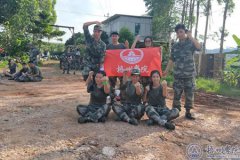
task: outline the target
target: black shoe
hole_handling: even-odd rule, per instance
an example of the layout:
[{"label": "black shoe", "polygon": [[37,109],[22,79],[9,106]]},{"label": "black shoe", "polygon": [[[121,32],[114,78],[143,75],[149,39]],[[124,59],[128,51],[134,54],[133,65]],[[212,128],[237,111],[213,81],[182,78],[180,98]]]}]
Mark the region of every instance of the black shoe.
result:
[{"label": "black shoe", "polygon": [[105,123],[106,121],[106,117],[102,117],[97,121],[100,122]]},{"label": "black shoe", "polygon": [[68,71],[67,74],[70,74]]},{"label": "black shoe", "polygon": [[170,122],[166,122],[165,124],[165,128],[171,130],[175,130],[175,125]]},{"label": "black shoe", "polygon": [[129,122],[129,124],[136,125],[138,125],[138,121],[134,118],[131,118]]},{"label": "black shoe", "polygon": [[185,118],[191,120],[195,120],[195,117],[189,112],[188,111],[185,115]]},{"label": "black shoe", "polygon": [[154,121],[152,119],[148,119],[147,121],[147,125],[150,126],[154,125]]},{"label": "black shoe", "polygon": [[62,74],[65,74],[65,72],[64,70]]},{"label": "black shoe", "polygon": [[86,123],[87,121],[88,120],[84,117],[79,117],[78,119],[78,123],[83,124],[81,123]]},{"label": "black shoe", "polygon": [[14,80],[14,78],[8,78],[8,80]]}]

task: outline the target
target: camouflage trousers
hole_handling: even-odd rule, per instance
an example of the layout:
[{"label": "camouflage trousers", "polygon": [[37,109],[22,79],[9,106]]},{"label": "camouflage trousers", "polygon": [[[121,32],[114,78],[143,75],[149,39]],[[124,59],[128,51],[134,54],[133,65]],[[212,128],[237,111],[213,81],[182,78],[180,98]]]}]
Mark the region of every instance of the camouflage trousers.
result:
[{"label": "camouflage trousers", "polygon": [[173,108],[178,108],[180,112],[181,110],[181,102],[180,102],[183,91],[185,95],[185,103],[184,107],[187,109],[189,109],[193,108],[194,95],[195,85],[195,79],[193,78],[175,78],[174,81],[173,85],[174,95],[173,104]]},{"label": "camouflage trousers", "polygon": [[97,122],[101,120],[103,118],[107,118],[108,115],[111,109],[110,105],[104,104],[106,105],[97,105],[91,104],[87,106],[85,105],[78,105],[77,107],[77,111],[81,117],[84,117],[89,119],[93,122]]},{"label": "camouflage trousers", "polygon": [[171,110],[168,108],[167,107],[155,106],[148,105],[146,108],[146,113],[149,119],[152,120],[154,121],[152,122],[159,124],[159,125],[163,125],[168,121],[170,121],[178,117],[179,115],[179,110],[176,108],[174,108]]},{"label": "camouflage trousers", "polygon": [[63,72],[64,74],[66,70],[68,74],[69,73],[70,67],[70,62],[68,61],[63,61],[62,66],[63,64]]},{"label": "camouflage trousers", "polygon": [[112,108],[115,113],[122,121],[129,122],[129,120],[132,118],[136,118],[134,119],[140,120],[144,114],[145,110],[145,109],[144,105],[140,104],[137,105],[125,103],[123,104],[114,103]]},{"label": "camouflage trousers", "polygon": [[42,81],[43,78],[39,76],[24,75],[22,75],[16,79],[15,80],[19,82],[38,82]]}]

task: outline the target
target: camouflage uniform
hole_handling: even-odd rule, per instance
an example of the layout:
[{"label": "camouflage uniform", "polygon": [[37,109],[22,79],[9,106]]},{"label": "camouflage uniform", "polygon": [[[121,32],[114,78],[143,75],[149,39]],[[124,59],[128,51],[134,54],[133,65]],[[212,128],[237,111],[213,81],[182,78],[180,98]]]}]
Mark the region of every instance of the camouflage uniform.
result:
[{"label": "camouflage uniform", "polygon": [[160,87],[156,88],[150,88],[150,90],[147,94],[148,104],[146,107],[146,113],[149,118],[149,120],[152,120],[153,122],[158,124],[164,126],[166,122],[176,118],[179,116],[179,111],[177,108],[173,108],[171,111],[168,107],[167,109],[165,98],[163,95],[163,89],[161,85]]},{"label": "camouflage uniform", "polygon": [[18,78],[18,81],[21,82],[37,82],[42,81],[43,77],[42,78],[42,74],[40,70],[37,66],[33,66],[35,67],[30,67],[30,69],[28,73],[26,74],[28,75],[23,75]]},{"label": "camouflage uniform", "polygon": [[[144,110],[145,110],[144,106],[141,102],[142,94],[137,96],[135,87],[132,83],[132,81],[129,81],[127,82],[121,86],[120,90],[125,90],[126,96],[126,100],[125,101],[121,101],[121,103],[114,103],[112,109],[113,107],[113,110],[119,118],[123,121],[128,122],[133,118],[139,120],[140,120],[143,115],[144,115]],[[143,88],[141,85],[142,90],[143,92]]]},{"label": "camouflage uniform", "polygon": [[195,69],[194,56],[194,52],[196,48],[193,43],[190,39],[186,39],[185,41],[181,41],[174,44],[172,48],[171,55],[171,59],[174,63],[174,85],[173,83],[174,94],[173,107],[178,109],[181,110],[181,101],[180,103],[181,96],[184,90],[185,96],[185,106],[183,106],[187,109],[191,109],[193,106],[194,93],[195,85],[195,76],[196,74]]},{"label": "camouflage uniform", "polygon": [[29,68],[28,67],[24,67],[26,68],[23,68],[18,72],[14,75],[13,79],[16,81],[19,81],[19,76],[20,78],[23,74],[24,73],[28,73],[29,72]]},{"label": "camouflage uniform", "polygon": [[84,119],[84,122],[104,122],[108,115],[111,109],[110,105],[108,104],[106,104],[106,96],[107,98],[108,94],[104,93],[104,88],[98,88],[96,84],[93,84],[93,82],[90,82],[87,88],[87,92],[90,93],[90,100],[89,105],[85,106],[86,105],[78,105],[77,107],[77,111],[82,119]]},{"label": "camouflage uniform", "polygon": [[95,42],[94,38],[90,35],[89,30],[87,26],[85,26],[83,27],[85,38],[86,48],[86,52],[84,57],[83,62],[84,67],[82,73],[85,78],[84,78],[85,80],[88,75],[89,71],[91,71],[98,72],[100,69],[102,63],[103,65],[105,55],[106,45],[102,40],[96,41]]},{"label": "camouflage uniform", "polygon": [[71,57],[70,53],[68,53],[64,55],[63,58],[62,62],[63,68],[63,74],[64,74],[66,70],[68,75],[69,73],[69,71],[71,66],[70,66],[72,58]]},{"label": "camouflage uniform", "polygon": [[34,48],[32,48],[29,53],[30,59],[30,61],[34,61],[33,62],[36,66],[38,64],[38,60],[37,57],[40,53],[40,51],[38,49]]}]

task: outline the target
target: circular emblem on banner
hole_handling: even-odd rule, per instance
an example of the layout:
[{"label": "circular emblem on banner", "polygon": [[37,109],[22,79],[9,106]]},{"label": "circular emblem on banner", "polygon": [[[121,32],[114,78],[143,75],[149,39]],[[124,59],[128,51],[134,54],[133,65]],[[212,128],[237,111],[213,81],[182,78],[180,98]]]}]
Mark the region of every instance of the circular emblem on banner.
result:
[{"label": "circular emblem on banner", "polygon": [[140,62],[143,58],[144,54],[142,50],[138,49],[133,49],[135,50],[124,50],[121,52],[120,53],[120,58],[125,62],[129,64],[135,64]]},{"label": "circular emblem on banner", "polygon": [[191,144],[187,146],[187,155],[189,159],[196,160],[201,158],[202,154],[202,150],[200,145],[196,144]]}]

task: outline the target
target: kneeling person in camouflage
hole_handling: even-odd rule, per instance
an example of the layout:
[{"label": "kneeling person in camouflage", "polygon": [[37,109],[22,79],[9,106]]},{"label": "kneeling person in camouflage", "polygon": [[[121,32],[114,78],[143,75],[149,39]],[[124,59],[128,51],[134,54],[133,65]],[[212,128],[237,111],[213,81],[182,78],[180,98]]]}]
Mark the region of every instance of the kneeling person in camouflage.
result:
[{"label": "kneeling person in camouflage", "polygon": [[161,85],[160,80],[160,75],[159,71],[155,70],[151,72],[151,82],[149,86],[146,86],[144,93],[144,97],[143,99],[146,104],[147,102],[146,109],[146,113],[149,118],[148,122],[147,120],[148,125],[153,125],[154,123],[167,128],[167,129],[174,130],[175,128],[174,123],[173,125],[170,121],[178,117],[179,115],[179,109],[175,108],[171,110],[166,106],[166,102],[165,99],[167,95],[167,82],[163,81]]},{"label": "kneeling person in camouflage", "polygon": [[104,71],[100,71],[96,73],[94,80],[93,78],[94,72],[90,71],[88,77],[86,81],[87,88],[87,92],[90,93],[90,100],[89,105],[78,105],[77,108],[77,112],[78,112],[80,116],[78,120],[79,123],[94,122],[105,122],[108,115],[111,109],[110,104],[106,104],[106,99],[111,91],[110,85],[109,82],[108,77],[106,77],[106,73]]},{"label": "kneeling person in camouflage", "polygon": [[141,84],[139,83],[140,75],[140,70],[138,69],[133,69],[131,73],[131,80],[128,80],[127,73],[125,72],[123,76],[123,81],[121,85],[120,89],[125,91],[125,101],[120,103],[121,102],[115,102],[113,105],[113,110],[120,119],[121,120],[125,122],[127,122],[134,125],[138,125],[138,122],[144,114],[144,106],[141,102],[141,100],[143,93],[143,88]]}]

